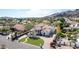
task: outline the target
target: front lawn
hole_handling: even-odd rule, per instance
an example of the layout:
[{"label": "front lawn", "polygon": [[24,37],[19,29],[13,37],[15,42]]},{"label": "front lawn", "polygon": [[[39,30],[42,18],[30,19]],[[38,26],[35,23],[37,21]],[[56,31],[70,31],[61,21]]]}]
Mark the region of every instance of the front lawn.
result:
[{"label": "front lawn", "polygon": [[32,44],[38,46],[45,44],[44,43],[44,41],[40,38],[35,38],[37,39],[33,38],[23,38],[20,40],[18,41],[21,42]]},{"label": "front lawn", "polygon": [[28,38],[23,38],[19,40],[19,42],[23,42],[26,41],[24,40]]}]

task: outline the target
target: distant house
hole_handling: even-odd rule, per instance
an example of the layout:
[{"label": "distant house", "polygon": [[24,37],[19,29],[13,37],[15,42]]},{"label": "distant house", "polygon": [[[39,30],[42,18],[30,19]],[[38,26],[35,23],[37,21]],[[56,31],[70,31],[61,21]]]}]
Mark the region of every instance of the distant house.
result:
[{"label": "distant house", "polygon": [[72,28],[70,27],[64,27],[64,29],[63,27],[64,31],[68,32],[72,30]]},{"label": "distant house", "polygon": [[3,29],[3,25],[0,24],[0,29]]},{"label": "distant house", "polygon": [[31,23],[31,21],[27,21],[27,23]]},{"label": "distant house", "polygon": [[70,27],[73,28],[79,29],[79,23],[75,22],[74,22],[70,24]]},{"label": "distant house", "polygon": [[0,25],[0,29],[10,29],[10,26],[5,25],[4,27],[1,23]]},{"label": "distant house", "polygon": [[47,25],[42,23],[39,24],[34,26],[36,27],[32,28],[34,29],[37,35],[47,36],[51,36],[54,32],[55,30],[54,26]]},{"label": "distant house", "polygon": [[74,17],[70,19],[73,20],[79,20],[79,17],[75,17],[77,18]]},{"label": "distant house", "polygon": [[14,29],[16,31],[25,31],[25,26],[21,24],[17,24],[13,26],[12,29]]},{"label": "distant house", "polygon": [[51,23],[47,20],[43,20],[43,23],[48,24],[49,24]]},{"label": "distant house", "polygon": [[21,20],[23,21],[20,23],[25,24],[27,23],[26,20]]}]

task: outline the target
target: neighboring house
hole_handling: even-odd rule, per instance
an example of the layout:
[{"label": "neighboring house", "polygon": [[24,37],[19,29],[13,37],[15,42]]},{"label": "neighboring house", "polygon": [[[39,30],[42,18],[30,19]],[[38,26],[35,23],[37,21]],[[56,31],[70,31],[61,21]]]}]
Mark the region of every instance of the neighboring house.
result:
[{"label": "neighboring house", "polygon": [[72,23],[71,18],[68,18],[64,17],[64,18],[67,24],[68,23]]},{"label": "neighboring house", "polygon": [[21,22],[17,19],[13,19],[12,22],[17,23]]},{"label": "neighboring house", "polygon": [[17,31],[25,31],[25,26],[21,24],[17,24],[12,27],[12,28]]},{"label": "neighboring house", "polygon": [[3,29],[3,25],[0,25],[0,29]]},{"label": "neighboring house", "polygon": [[75,17],[77,18],[74,17],[70,19],[73,20],[79,20],[79,17]]},{"label": "neighboring house", "polygon": [[47,20],[43,20],[43,23],[48,24],[49,24],[51,23]]},{"label": "neighboring house", "polygon": [[72,23],[71,23],[70,27],[73,28],[79,29],[79,23],[75,22],[74,22]]},{"label": "neighboring house", "polygon": [[36,27],[32,28],[34,29],[37,35],[47,36],[51,36],[54,32],[55,30],[54,26],[47,25],[42,23],[39,24],[34,26]]},{"label": "neighboring house", "polygon": [[10,29],[10,26],[6,26],[8,25],[4,26],[0,24],[0,29]]},{"label": "neighboring house", "polygon": [[26,20],[24,20],[20,23],[25,24],[26,24]]},{"label": "neighboring house", "polygon": [[28,22],[27,20],[27,23],[31,23],[30,19]]},{"label": "neighboring house", "polygon": [[63,28],[65,32],[69,32],[73,29],[70,27],[65,27]]}]

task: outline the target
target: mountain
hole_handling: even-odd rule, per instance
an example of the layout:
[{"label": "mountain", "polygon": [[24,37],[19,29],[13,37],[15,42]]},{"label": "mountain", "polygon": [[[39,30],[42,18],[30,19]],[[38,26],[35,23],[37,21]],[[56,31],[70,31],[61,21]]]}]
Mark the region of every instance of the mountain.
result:
[{"label": "mountain", "polygon": [[57,13],[47,16],[45,17],[79,17],[79,9],[75,9],[77,10],[72,10],[74,11],[71,10],[63,12]]}]

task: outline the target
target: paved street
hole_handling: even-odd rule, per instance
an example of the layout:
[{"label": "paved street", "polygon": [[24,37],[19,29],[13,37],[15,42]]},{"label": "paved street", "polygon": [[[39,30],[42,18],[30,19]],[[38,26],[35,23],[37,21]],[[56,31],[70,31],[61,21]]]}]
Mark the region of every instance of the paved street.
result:
[{"label": "paved street", "polygon": [[39,49],[40,47],[29,44],[25,43],[27,44],[23,43],[20,43],[16,41],[16,40],[12,42],[10,39],[9,41],[6,37],[8,36],[1,36],[0,34],[0,45],[5,45],[6,48],[11,49]]}]

